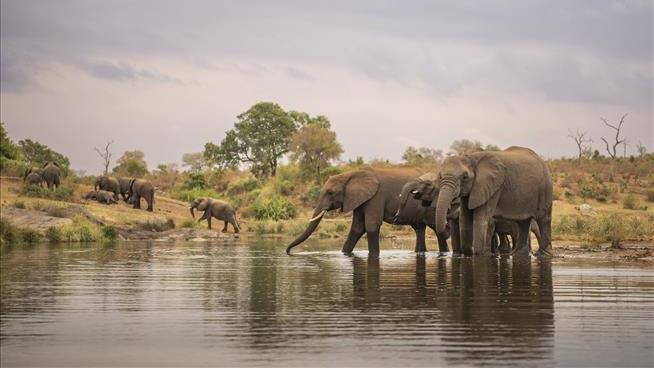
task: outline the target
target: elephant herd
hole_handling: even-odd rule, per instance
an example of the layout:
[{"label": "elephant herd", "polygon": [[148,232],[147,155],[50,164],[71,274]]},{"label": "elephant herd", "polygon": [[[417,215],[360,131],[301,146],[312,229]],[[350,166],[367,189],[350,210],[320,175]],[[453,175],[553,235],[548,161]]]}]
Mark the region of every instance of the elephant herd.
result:
[{"label": "elephant herd", "polygon": [[46,161],[41,168],[32,167],[27,169],[23,178],[27,185],[36,185],[41,186],[45,183],[50,190],[54,190],[60,185],[61,175],[61,170],[59,165],[53,161]]},{"label": "elephant herd", "polygon": [[126,202],[132,204],[134,209],[140,209],[141,203],[141,199],[145,200],[147,204],[147,211],[153,211],[154,207],[154,197],[155,189],[152,183],[145,179],[131,178],[116,178],[104,175],[97,178],[94,185],[94,190],[85,196],[86,199],[94,199],[99,202],[108,204],[117,203],[120,197]]},{"label": "elephant herd", "polygon": [[[352,225],[342,248],[343,253],[350,254],[365,232],[367,236],[369,255],[379,255],[379,233],[382,222],[399,225],[410,225],[416,233],[416,252],[426,252],[425,233],[427,226],[435,232],[441,252],[448,252],[447,238],[451,238],[453,254],[482,255],[498,252],[517,254],[530,254],[530,232],[534,234],[539,244],[538,254],[551,254],[552,181],[550,172],[544,161],[532,150],[521,147],[510,147],[502,151],[485,151],[462,155],[449,156],[443,162],[438,173],[425,173],[413,168],[369,168],[357,170],[330,177],[322,188],[313,215],[307,228],[287,248],[287,254],[294,247],[303,242],[315,231],[326,212],[339,209],[343,213],[352,211]],[[512,249],[508,246],[511,237]]]}]

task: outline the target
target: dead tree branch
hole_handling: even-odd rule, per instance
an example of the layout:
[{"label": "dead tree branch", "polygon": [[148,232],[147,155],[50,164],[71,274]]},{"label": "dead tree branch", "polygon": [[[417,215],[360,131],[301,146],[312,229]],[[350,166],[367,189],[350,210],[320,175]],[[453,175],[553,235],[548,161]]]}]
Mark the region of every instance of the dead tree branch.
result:
[{"label": "dead tree branch", "polygon": [[568,137],[569,137],[574,140],[578,148],[578,160],[581,161],[583,155],[584,147],[585,149],[584,143],[589,143],[594,141],[591,138],[587,137],[587,132],[581,132],[577,129],[575,133],[569,130],[568,133],[569,131]]},{"label": "dead tree branch", "polygon": [[106,143],[104,150],[104,152],[101,151],[96,147],[93,148],[104,161],[103,166],[104,164],[104,175],[108,174],[108,169],[110,165],[113,154],[113,153],[109,151],[109,146],[115,142],[112,140]]},{"label": "dead tree branch", "polygon": [[618,126],[608,123],[606,119],[601,117],[600,118],[604,123],[607,126],[611,128],[616,131],[615,138],[615,143],[610,148],[608,140],[603,137],[600,138],[605,142],[607,152],[612,159],[615,159],[617,156],[617,147],[625,142],[625,139],[620,139],[620,131],[624,122],[624,120],[627,115],[628,114],[624,114],[617,125]]}]

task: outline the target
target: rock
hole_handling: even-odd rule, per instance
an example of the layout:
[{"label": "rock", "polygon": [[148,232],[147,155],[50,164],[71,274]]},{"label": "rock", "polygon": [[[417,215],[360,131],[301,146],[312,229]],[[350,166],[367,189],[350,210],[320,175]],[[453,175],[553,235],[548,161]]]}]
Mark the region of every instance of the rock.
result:
[{"label": "rock", "polygon": [[68,218],[63,218],[50,216],[43,212],[39,211],[10,207],[2,207],[1,215],[3,219],[7,219],[11,224],[17,227],[30,229],[38,232],[44,234],[47,229],[51,227],[58,227],[72,224],[72,220]]},{"label": "rock", "polygon": [[584,203],[579,206],[578,209],[581,213],[583,215],[591,215],[593,212],[593,208],[588,204]]}]

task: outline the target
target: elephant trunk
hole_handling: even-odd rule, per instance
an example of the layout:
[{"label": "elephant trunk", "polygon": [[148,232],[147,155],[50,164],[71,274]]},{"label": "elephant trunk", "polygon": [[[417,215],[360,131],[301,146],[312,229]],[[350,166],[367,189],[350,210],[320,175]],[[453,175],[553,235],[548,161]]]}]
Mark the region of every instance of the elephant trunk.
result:
[{"label": "elephant trunk", "polygon": [[195,207],[191,206],[190,208],[189,206],[190,212],[191,214],[193,219],[195,219],[194,211]]},{"label": "elephant trunk", "polygon": [[296,246],[305,241],[315,230],[318,226],[320,222],[326,211],[319,208],[316,208],[314,211],[313,216],[304,232],[300,235],[287,247],[286,252],[288,254],[290,254],[291,249]]},{"label": "elephant trunk", "polygon": [[453,184],[447,183],[441,184],[440,192],[438,198],[436,207],[435,220],[435,229],[437,233],[441,233],[445,231],[447,219],[447,212],[450,206],[455,195],[455,189]]}]

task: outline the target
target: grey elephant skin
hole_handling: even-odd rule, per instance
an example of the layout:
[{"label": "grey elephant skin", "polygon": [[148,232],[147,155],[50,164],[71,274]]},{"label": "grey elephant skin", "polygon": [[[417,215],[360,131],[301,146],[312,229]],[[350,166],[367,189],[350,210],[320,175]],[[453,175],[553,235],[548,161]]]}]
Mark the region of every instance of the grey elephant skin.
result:
[{"label": "grey elephant skin", "polygon": [[129,193],[130,183],[132,179],[133,178],[126,178],[122,177],[117,179],[119,184],[119,192],[121,196],[125,202],[128,202],[129,198]]},{"label": "grey elephant skin", "polygon": [[547,164],[533,151],[522,147],[510,147],[502,151],[485,151],[464,155],[447,157],[440,168],[439,177],[439,194],[436,206],[436,231],[445,229],[447,211],[453,201],[457,198],[461,200],[459,225],[461,234],[461,246],[464,254],[490,254],[490,225],[494,219],[518,222],[519,229],[518,239],[513,250],[513,254],[528,254],[529,250],[527,242],[532,218],[536,221],[540,229],[541,241],[539,245],[539,254],[550,254],[551,246],[552,180]]},{"label": "grey elephant skin", "polygon": [[447,239],[451,237],[452,245],[452,251],[455,253],[460,253],[460,248],[458,218],[458,205],[453,204],[448,212],[446,230],[440,233],[435,232],[435,212],[432,203],[438,194],[438,188],[432,182],[438,176],[432,173],[427,173],[406,183],[403,187],[399,196],[400,204],[397,212],[395,216],[398,220],[407,216],[412,206],[406,206],[413,202],[421,203],[418,210],[426,226],[430,227],[436,234],[440,253],[448,252],[448,246]]},{"label": "grey elephant skin", "polygon": [[120,186],[119,181],[115,178],[108,176],[103,175],[97,178],[94,185],[94,190],[98,190],[98,189],[106,191],[113,193],[115,199],[118,200],[120,192]]},{"label": "grey elephant skin", "polygon": [[154,194],[155,190],[153,184],[147,180],[143,179],[131,179],[128,192],[129,200],[133,205],[133,209],[140,209],[141,199],[145,199],[148,205],[147,210],[152,212],[154,207]]},{"label": "grey elephant skin", "polygon": [[205,197],[197,198],[190,204],[190,211],[193,218],[195,218],[194,210],[197,209],[204,212],[202,216],[198,221],[207,220],[208,228],[211,229],[211,221],[213,217],[224,222],[224,226],[221,232],[227,232],[228,224],[231,224],[235,233],[240,233],[240,228],[236,219],[236,212],[233,206],[227,202]]},{"label": "grey elephant skin", "polygon": [[[323,186],[313,213],[313,217],[305,231],[289,244],[286,251],[290,253],[291,249],[306,240],[318,226],[326,211],[339,210],[344,213],[352,212],[352,224],[348,235],[342,247],[342,253],[350,254],[358,241],[365,232],[367,236],[369,256],[375,256],[379,254],[379,230],[383,222],[393,224],[399,205],[399,195],[404,184],[423,173],[419,169],[402,167],[385,169],[377,168],[365,168],[337,175],[331,176]],[[420,203],[413,200],[407,203],[407,217],[398,223],[412,226],[416,232],[416,250],[424,246],[425,220],[419,217],[420,212]]]},{"label": "grey elephant skin", "polygon": [[109,204],[114,204],[118,202],[115,197],[114,193],[108,191],[102,190],[95,190],[86,194],[83,198],[89,200],[95,200],[100,203]]},{"label": "grey elephant skin", "polygon": [[28,169],[27,169],[23,177],[24,183],[27,185],[38,185],[42,187],[43,178],[42,177],[42,169],[38,168],[30,168]]},{"label": "grey elephant skin", "polygon": [[[427,173],[407,183],[404,187],[400,196],[401,202],[398,214],[401,214],[403,210],[403,201],[407,197],[411,196],[417,200],[421,201],[422,205],[432,214],[435,210],[434,206],[437,201],[439,193],[439,189],[438,185],[439,175],[434,173]],[[506,221],[494,219],[491,224],[490,234],[493,234],[491,240],[491,249],[494,254],[497,250],[502,253],[506,253],[510,251],[508,238],[511,237],[511,244],[516,243],[519,230],[518,223],[511,221]],[[447,217],[447,229],[452,238],[452,252],[456,254],[461,254],[459,227],[460,203],[458,199],[455,199],[448,210]],[[438,236],[439,248],[442,252],[447,250],[447,236]],[[531,225],[531,229],[540,244],[540,233],[536,222],[532,221]]]},{"label": "grey elephant skin", "polygon": [[41,176],[43,180],[47,185],[48,189],[53,190],[59,187],[61,178],[61,171],[60,167],[56,162],[52,161],[47,161],[42,167]]}]

